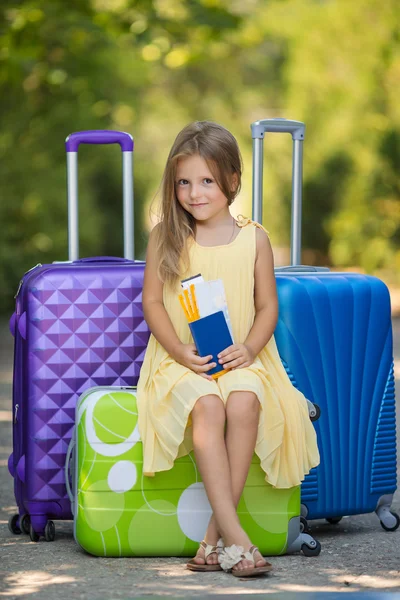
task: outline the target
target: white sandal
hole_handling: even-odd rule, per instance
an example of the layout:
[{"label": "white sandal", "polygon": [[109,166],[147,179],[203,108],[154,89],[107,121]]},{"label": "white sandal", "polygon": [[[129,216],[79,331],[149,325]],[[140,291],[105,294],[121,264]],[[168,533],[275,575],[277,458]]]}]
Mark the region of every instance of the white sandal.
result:
[{"label": "white sandal", "polygon": [[[218,558],[220,564],[223,570],[227,572],[231,572],[235,577],[251,577],[266,573],[272,570],[272,565],[267,561],[265,565],[258,567],[255,566],[256,561],[254,557],[255,552],[259,552],[258,548],[254,545],[249,548],[249,551],[245,552],[243,547],[233,544],[232,546],[226,547],[219,553]],[[253,562],[254,566],[245,568],[232,570],[234,566],[242,560],[248,560]]]},{"label": "white sandal", "polygon": [[222,539],[218,539],[217,545],[213,546],[208,544],[203,540],[200,545],[204,550],[204,559],[205,563],[203,564],[196,563],[194,558],[188,561],[186,568],[193,571],[198,571],[202,572],[211,571],[218,571],[223,569],[219,563],[213,564],[209,564],[206,562],[208,557],[215,552],[218,555],[218,557],[224,546]]}]

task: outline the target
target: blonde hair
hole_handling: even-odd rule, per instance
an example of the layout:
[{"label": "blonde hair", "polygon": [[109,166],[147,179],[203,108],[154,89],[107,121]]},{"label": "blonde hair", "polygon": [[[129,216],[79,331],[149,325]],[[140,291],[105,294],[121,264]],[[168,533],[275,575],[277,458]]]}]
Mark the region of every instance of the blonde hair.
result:
[{"label": "blonde hair", "polygon": [[[180,204],[177,199],[175,189],[175,182],[177,165],[180,158],[197,155],[205,160],[219,187],[228,200],[229,206],[240,191],[242,168],[242,160],[239,148],[236,140],[230,132],[217,123],[206,121],[197,121],[186,126],[177,136],[168,156],[162,182],[161,220],[157,228],[157,253],[159,258],[158,275],[163,282],[173,285],[181,275],[180,264],[181,258],[185,269],[189,268],[189,260],[186,242],[190,236],[194,237],[196,230],[196,220]],[[232,192],[232,177],[236,173],[236,187]]]}]

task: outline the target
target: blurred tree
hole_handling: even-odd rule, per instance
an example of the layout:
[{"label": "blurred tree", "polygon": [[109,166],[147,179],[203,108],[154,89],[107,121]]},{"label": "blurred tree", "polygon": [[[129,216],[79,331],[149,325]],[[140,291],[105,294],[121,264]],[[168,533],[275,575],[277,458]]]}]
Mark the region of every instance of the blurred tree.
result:
[{"label": "blurred tree", "polygon": [[[290,45],[291,53],[284,70],[287,109],[307,124],[305,155],[306,182],[304,204],[306,213],[314,218],[304,223],[304,239],[308,245],[328,253],[333,265],[359,265],[371,273],[384,267],[399,272],[400,265],[399,151],[400,113],[396,90],[400,81],[400,8],[397,0],[360,0],[353,2],[342,0],[290,0],[286,2],[267,3],[263,11],[270,24],[270,31],[282,34]],[[313,231],[317,226],[321,234],[313,239]]]},{"label": "blurred tree", "polygon": [[[82,129],[123,129],[135,137],[135,209],[136,255],[143,259],[149,221],[149,206],[156,194],[169,147],[180,128],[193,119],[215,119],[230,129],[239,140],[245,163],[243,191],[231,209],[234,214],[251,212],[251,144],[249,124],[256,119],[278,116],[306,121],[303,242],[312,260],[339,265],[359,264],[371,271],[400,264],[399,235],[400,220],[398,167],[400,139],[400,113],[397,96],[400,72],[398,0],[359,0],[351,3],[346,0],[100,0],[3,0],[0,11],[0,217],[3,227],[0,243],[0,311],[11,310],[12,294],[22,273],[36,263],[67,259],[64,139],[68,133]],[[82,255],[121,254],[121,169],[119,148],[80,148],[80,238]],[[289,136],[271,136],[266,143],[265,221],[275,245],[288,243],[291,149]]]},{"label": "blurred tree", "polygon": [[[160,174],[160,159],[154,159],[155,149],[162,143],[164,161],[167,149],[163,142],[189,118],[187,110],[182,110],[179,123],[179,106],[182,102],[181,79],[172,76],[191,58],[194,64],[201,59],[199,48],[209,40],[217,41],[226,30],[234,30],[241,19],[217,2],[196,2],[164,1],[86,0],[66,3],[61,0],[27,0],[17,3],[6,0],[1,5],[0,72],[0,168],[1,196],[0,219],[5,225],[0,245],[3,260],[0,269],[0,310],[11,307],[11,292],[21,275],[32,263],[66,259],[66,237],[65,160],[63,141],[70,131],[85,129],[125,129],[133,133],[135,139],[145,138],[136,155],[136,207],[137,255],[142,257],[145,245],[143,204],[149,189],[154,190]],[[89,151],[83,148],[80,152],[80,188],[81,254],[121,254],[121,203],[114,201],[121,196],[119,151],[106,148]],[[197,99],[196,92],[192,99],[192,108]]]}]

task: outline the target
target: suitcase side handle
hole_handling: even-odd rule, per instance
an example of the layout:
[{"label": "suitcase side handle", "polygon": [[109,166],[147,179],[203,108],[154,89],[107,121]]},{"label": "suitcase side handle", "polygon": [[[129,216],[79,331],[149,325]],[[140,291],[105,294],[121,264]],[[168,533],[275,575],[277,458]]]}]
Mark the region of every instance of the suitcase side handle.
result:
[{"label": "suitcase side handle", "polygon": [[79,259],[78,214],[78,148],[81,143],[90,144],[106,144],[119,143],[122,153],[123,213],[124,258],[134,260],[134,229],[133,188],[133,140],[129,133],[116,131],[98,130],[71,133],[66,140],[67,162],[67,186],[68,208],[68,255],[70,262]]},{"label": "suitcase side handle", "polygon": [[252,219],[262,224],[263,175],[263,142],[265,133],[290,133],[293,140],[292,194],[291,240],[291,266],[301,265],[301,235],[302,191],[303,151],[303,142],[305,135],[305,126],[302,122],[283,119],[267,119],[254,122],[251,127],[253,142],[253,202]]},{"label": "suitcase side handle", "polygon": [[71,489],[70,478],[70,463],[72,455],[73,450],[75,445],[75,431],[73,434],[67,450],[65,465],[65,481],[67,493],[71,503],[72,512],[74,515],[74,499],[73,494]]}]

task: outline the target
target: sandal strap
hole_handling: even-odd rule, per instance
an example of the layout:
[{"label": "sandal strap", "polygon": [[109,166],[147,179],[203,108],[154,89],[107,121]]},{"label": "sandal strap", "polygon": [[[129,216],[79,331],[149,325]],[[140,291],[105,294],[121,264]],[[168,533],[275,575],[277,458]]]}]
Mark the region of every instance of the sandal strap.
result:
[{"label": "sandal strap", "polygon": [[257,552],[262,556],[257,546],[253,545],[249,548],[249,550],[243,554],[243,558],[245,558],[255,563],[256,561],[254,557],[254,554]]},{"label": "sandal strap", "polygon": [[218,553],[218,549],[217,546],[214,545],[214,546],[208,544],[203,540],[200,544],[200,546],[204,549],[205,559],[205,560],[213,553]]},{"label": "sandal strap", "polygon": [[251,554],[251,555],[254,561],[254,556],[255,552],[259,552],[261,554],[257,546],[253,545],[249,548],[247,554]]},{"label": "sandal strap", "polygon": [[261,555],[261,559],[265,561],[265,566],[271,565],[264,558],[258,548],[259,547],[252,545],[249,549],[249,550],[242,555],[243,558],[249,560],[253,562],[255,567],[256,561],[254,554],[257,552]]}]

